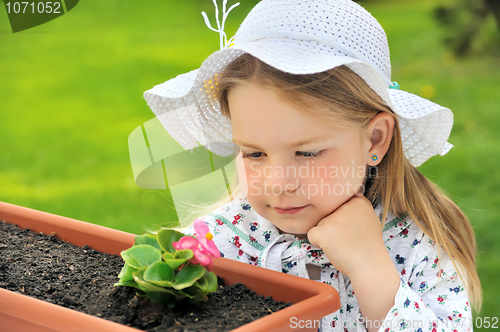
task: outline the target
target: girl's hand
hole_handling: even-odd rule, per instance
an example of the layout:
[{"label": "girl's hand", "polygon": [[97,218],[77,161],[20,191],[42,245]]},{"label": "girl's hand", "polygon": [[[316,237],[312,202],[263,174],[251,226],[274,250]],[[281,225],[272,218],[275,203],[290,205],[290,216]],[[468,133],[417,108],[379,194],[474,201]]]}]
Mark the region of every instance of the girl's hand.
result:
[{"label": "girl's hand", "polygon": [[352,279],[356,275],[369,272],[371,268],[377,267],[390,261],[388,253],[383,242],[382,233],[382,225],[369,200],[362,195],[355,195],[329,215],[319,221],[317,225],[308,231],[307,236],[312,245],[322,249],[334,267],[343,274],[348,276]]}]

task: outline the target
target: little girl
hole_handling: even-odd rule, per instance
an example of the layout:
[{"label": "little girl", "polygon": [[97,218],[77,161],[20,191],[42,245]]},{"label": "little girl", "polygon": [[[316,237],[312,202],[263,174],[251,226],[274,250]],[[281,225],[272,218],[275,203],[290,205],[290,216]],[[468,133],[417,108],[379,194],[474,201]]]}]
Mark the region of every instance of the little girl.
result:
[{"label": "little girl", "polygon": [[[248,15],[233,38],[227,41],[220,25],[221,49],[207,58],[199,69],[179,76],[155,87],[144,94],[147,102],[170,134],[186,149],[196,148],[197,143],[206,144],[212,153],[223,156],[231,154],[220,142],[233,142],[238,148],[238,176],[242,191],[234,193],[232,199],[201,218],[210,228],[221,256],[329,284],[340,293],[341,308],[321,320],[321,331],[470,331],[472,327],[471,303],[479,311],[481,296],[479,279],[475,267],[476,244],[472,228],[463,212],[416,168],[432,156],[446,154],[452,145],[447,142],[454,118],[450,110],[399,89],[399,85],[391,80],[389,52],[385,32],[375,19],[360,6],[349,0],[262,0]],[[227,14],[224,1],[224,23]]]}]

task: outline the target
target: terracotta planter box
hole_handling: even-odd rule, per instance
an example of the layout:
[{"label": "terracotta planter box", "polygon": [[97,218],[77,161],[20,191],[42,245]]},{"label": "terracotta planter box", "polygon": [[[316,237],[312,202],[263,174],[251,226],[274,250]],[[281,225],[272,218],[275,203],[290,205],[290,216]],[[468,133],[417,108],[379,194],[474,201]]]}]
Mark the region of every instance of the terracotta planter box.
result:
[{"label": "terracotta planter box", "polygon": [[[333,287],[322,283],[293,276],[223,258],[214,260],[214,272],[224,279],[225,283],[229,285],[239,282],[260,295],[269,296],[278,301],[293,302],[291,306],[234,330],[238,332],[251,331],[294,331],[299,329],[290,327],[290,317],[296,317],[298,321],[317,320],[339,309],[340,303],[338,294]],[[0,327],[6,331],[95,331],[140,331],[133,328],[46,302],[27,296],[0,288]],[[86,245],[99,251],[110,254],[117,254],[133,245],[135,235],[128,233],[76,220],[14,205],[0,202],[0,219],[20,227],[47,234],[55,233],[56,237],[78,246]]]}]

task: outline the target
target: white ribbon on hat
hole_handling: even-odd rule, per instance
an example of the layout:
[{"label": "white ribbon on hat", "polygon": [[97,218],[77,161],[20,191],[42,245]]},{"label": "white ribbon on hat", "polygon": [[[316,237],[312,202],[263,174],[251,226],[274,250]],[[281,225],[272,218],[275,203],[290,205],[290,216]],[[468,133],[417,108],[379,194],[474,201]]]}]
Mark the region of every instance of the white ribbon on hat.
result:
[{"label": "white ribbon on hat", "polygon": [[226,11],[227,0],[223,0],[222,23],[219,20],[219,15],[218,6],[216,0],[212,0],[215,7],[215,14],[217,25],[217,29],[213,28],[211,25],[207,15],[203,10],[201,13],[207,26],[211,30],[219,33],[220,37],[220,49],[227,48],[231,43],[234,39],[234,36],[227,40],[227,36],[224,30],[225,22],[229,12],[240,4],[239,2],[233,5]]}]

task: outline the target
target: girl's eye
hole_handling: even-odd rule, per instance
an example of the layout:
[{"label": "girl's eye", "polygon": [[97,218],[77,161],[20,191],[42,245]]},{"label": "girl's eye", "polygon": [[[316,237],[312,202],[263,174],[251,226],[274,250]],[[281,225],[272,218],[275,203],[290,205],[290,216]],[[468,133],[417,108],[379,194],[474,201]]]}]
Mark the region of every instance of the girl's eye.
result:
[{"label": "girl's eye", "polygon": [[[312,158],[322,156],[324,153],[324,151],[306,152],[297,151],[297,154],[301,155],[305,158]],[[259,159],[262,154],[261,152],[252,153],[248,153],[242,152],[242,157],[244,158],[255,159]]]},{"label": "girl's eye", "polygon": [[260,152],[256,153],[248,153],[242,152],[242,158],[255,159],[257,159],[261,156],[254,156],[257,155],[261,154]]},{"label": "girl's eye", "polygon": [[304,157],[309,158],[318,157],[324,154],[324,152],[322,151],[318,151],[314,152],[296,152],[302,154]]}]

